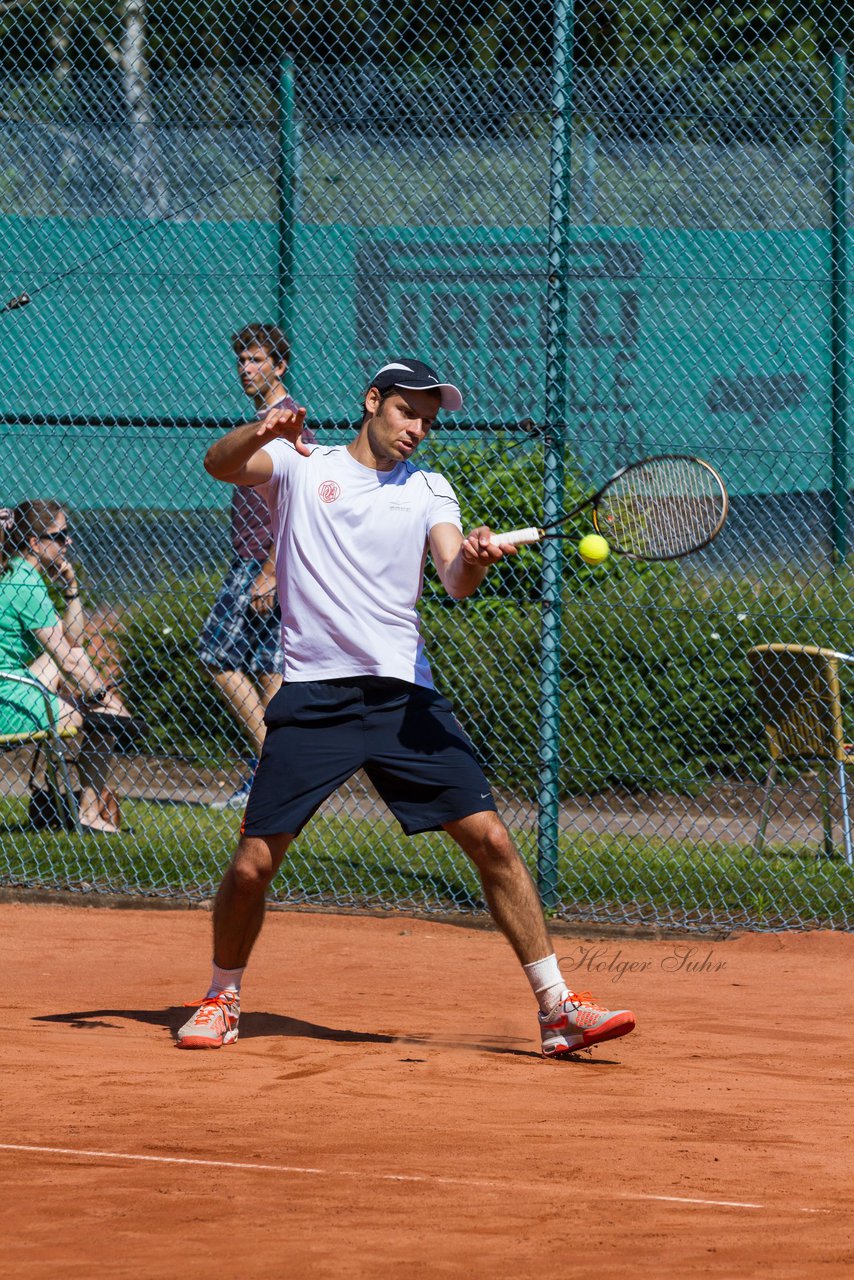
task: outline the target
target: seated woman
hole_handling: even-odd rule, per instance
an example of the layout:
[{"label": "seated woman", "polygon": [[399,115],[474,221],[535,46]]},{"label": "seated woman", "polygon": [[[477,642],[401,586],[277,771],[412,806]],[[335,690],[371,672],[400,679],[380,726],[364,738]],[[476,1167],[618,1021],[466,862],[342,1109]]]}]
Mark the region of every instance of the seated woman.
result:
[{"label": "seated woman", "polygon": [[[81,825],[90,832],[113,833],[119,830],[108,787],[112,769],[114,738],[110,728],[111,717],[129,715],[117,692],[107,685],[81,645],[84,623],[76,574],[68,554],[71,536],[65,511],[56,501],[26,501],[13,510],[0,510],[0,671],[32,676],[52,692],[54,716],[59,727],[75,726],[84,730],[77,762],[81,789],[79,811]],[[44,695],[35,687],[0,681],[0,733],[10,734],[37,731],[48,727]],[[61,585],[66,607],[62,618],[57,614],[48,591],[47,580]],[[72,703],[64,691],[69,682],[81,692]]]}]

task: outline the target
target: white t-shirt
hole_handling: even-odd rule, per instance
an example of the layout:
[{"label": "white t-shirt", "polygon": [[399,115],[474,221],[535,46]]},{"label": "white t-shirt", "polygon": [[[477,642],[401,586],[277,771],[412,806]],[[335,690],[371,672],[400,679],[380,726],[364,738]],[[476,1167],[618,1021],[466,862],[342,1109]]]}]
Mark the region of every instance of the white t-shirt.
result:
[{"label": "white t-shirt", "polygon": [[459,504],[452,488],[444,478],[404,461],[385,473],[363,466],[342,446],[315,448],[307,458],[282,439],[264,446],[273,463],[273,478],[260,489],[268,501],[275,545],[278,599],[281,606],[285,680],[296,682],[359,676],[391,677],[432,688],[433,680],[423,648],[416,605],[422,591],[429,532],[438,524],[449,523],[462,531]]}]

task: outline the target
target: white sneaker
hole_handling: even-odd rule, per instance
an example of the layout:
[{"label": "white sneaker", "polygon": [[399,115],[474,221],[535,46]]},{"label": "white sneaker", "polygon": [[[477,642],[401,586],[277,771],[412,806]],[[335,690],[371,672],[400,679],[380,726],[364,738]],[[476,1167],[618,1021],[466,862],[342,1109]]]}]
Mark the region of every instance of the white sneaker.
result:
[{"label": "white sneaker", "polygon": [[246,779],[235,792],[228,796],[218,798],[209,804],[211,809],[220,811],[234,809],[242,810],[246,807],[252,783],[251,779]]},{"label": "white sneaker", "polygon": [[234,992],[224,992],[217,996],[206,997],[197,1003],[196,1011],[177,1034],[178,1047],[188,1049],[214,1049],[237,1041],[240,1008],[239,995]]},{"label": "white sneaker", "polygon": [[594,1002],[589,992],[576,993],[570,992],[548,1014],[538,1014],[543,1056],[555,1056],[571,1052],[608,1040],[621,1037],[631,1032],[635,1026],[635,1015],[629,1010],[615,1011],[604,1009]]}]

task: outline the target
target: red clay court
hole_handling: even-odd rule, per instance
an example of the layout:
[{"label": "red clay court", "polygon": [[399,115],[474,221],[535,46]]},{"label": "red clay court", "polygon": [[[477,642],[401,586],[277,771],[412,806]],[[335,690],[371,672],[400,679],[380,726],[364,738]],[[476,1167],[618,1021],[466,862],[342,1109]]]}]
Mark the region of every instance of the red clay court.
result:
[{"label": "red clay court", "polygon": [[508,946],[491,930],[420,920],[281,912],[270,914],[246,979],[240,1041],[214,1053],[179,1053],[172,1036],[207,981],[210,919],[203,911],[145,911],[10,903],[0,905],[8,1009],[2,1039],[3,1275],[11,1277],[424,1277],[849,1276],[854,1271],[851,1071],[852,935],[821,933],[737,936],[726,940],[559,936],[567,980],[613,1007],[634,1007],[639,1030],[576,1059],[557,1063],[539,1058],[534,1003]]}]

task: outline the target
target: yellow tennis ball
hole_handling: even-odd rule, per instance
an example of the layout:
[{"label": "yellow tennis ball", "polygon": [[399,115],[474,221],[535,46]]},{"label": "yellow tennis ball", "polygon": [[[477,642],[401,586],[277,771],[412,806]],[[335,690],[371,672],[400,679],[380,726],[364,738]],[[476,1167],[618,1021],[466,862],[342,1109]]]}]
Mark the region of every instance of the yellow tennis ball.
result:
[{"label": "yellow tennis ball", "polygon": [[605,538],[597,534],[589,534],[582,538],[577,546],[578,553],[587,565],[598,566],[606,560],[610,552],[609,544]]}]

